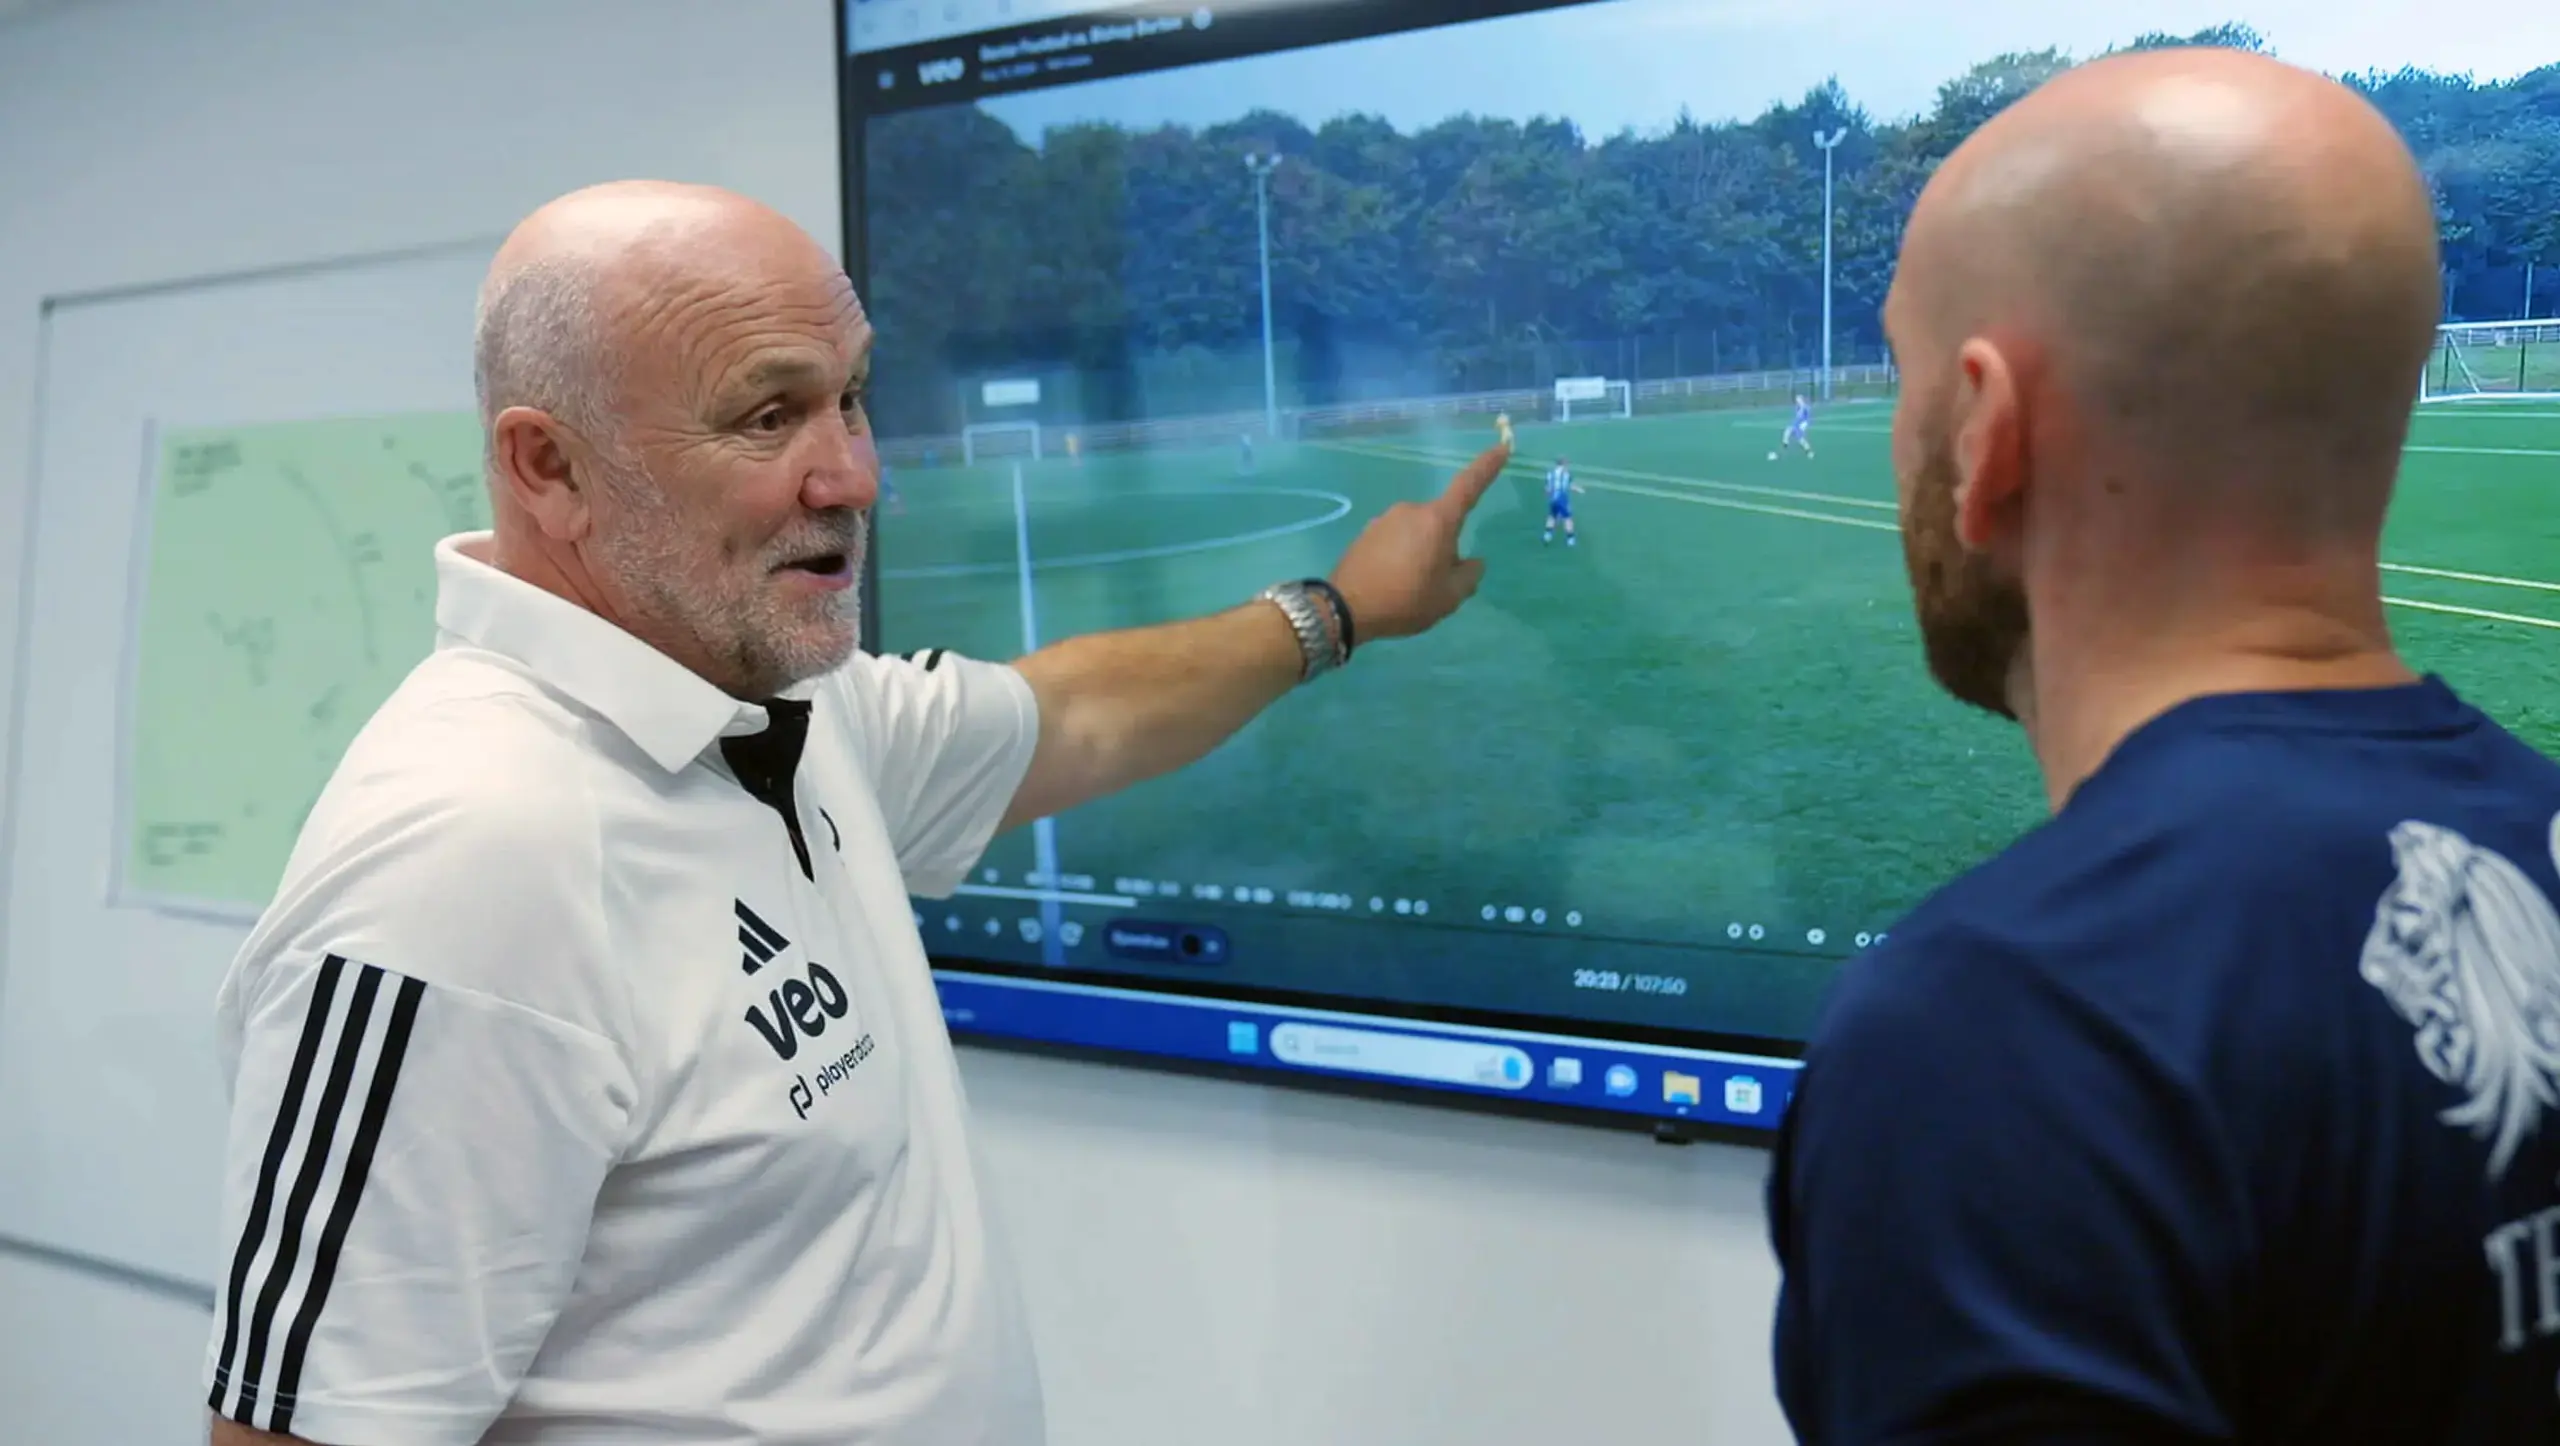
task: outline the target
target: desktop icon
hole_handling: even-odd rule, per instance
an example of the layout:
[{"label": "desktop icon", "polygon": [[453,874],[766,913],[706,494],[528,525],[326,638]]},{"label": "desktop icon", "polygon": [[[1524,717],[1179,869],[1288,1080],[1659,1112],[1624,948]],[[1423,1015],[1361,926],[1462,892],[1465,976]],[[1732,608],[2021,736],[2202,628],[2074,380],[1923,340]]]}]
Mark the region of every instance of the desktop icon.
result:
[{"label": "desktop icon", "polygon": [[1551,1060],[1548,1073],[1549,1087],[1560,1089],[1576,1088],[1581,1084],[1583,1076],[1582,1062],[1578,1057],[1558,1056]]},{"label": "desktop icon", "polygon": [[1259,1029],[1256,1023],[1249,1021],[1231,1021],[1228,1026],[1228,1048],[1232,1054],[1250,1055],[1259,1053]]},{"label": "desktop icon", "polygon": [[1699,1076],[1676,1071],[1665,1070],[1663,1082],[1663,1097],[1666,1103],[1683,1106],[1693,1106],[1699,1103],[1701,1096],[1701,1081]]},{"label": "desktop icon", "polygon": [[1762,1086],[1756,1078],[1748,1075],[1738,1075],[1728,1078],[1724,1085],[1724,1099],[1727,1110],[1739,1114],[1756,1114],[1762,1109]]},{"label": "desktop icon", "polygon": [[1622,1064],[1610,1066],[1605,1076],[1604,1085],[1608,1096],[1624,1098],[1631,1096],[1636,1092],[1638,1081],[1637,1073],[1632,1067]]}]

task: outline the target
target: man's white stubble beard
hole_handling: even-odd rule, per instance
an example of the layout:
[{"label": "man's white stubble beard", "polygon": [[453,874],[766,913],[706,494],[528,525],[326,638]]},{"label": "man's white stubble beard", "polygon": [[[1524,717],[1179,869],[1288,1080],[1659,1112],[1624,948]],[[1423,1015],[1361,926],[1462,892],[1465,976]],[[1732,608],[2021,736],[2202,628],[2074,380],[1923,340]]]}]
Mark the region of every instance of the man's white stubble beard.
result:
[{"label": "man's white stubble beard", "polygon": [[[855,514],[849,538],[839,527],[802,535],[759,556],[755,571],[725,570],[707,580],[696,575],[701,550],[688,546],[685,518],[645,476],[631,473],[608,482],[627,517],[608,543],[600,542],[596,554],[621,592],[640,604],[655,624],[688,635],[732,677],[726,683],[748,694],[767,695],[841,668],[860,647],[860,571],[867,559],[870,529],[868,512]],[[845,550],[855,585],[819,598],[814,609],[787,607],[774,584],[773,567],[786,559],[837,546]]]}]

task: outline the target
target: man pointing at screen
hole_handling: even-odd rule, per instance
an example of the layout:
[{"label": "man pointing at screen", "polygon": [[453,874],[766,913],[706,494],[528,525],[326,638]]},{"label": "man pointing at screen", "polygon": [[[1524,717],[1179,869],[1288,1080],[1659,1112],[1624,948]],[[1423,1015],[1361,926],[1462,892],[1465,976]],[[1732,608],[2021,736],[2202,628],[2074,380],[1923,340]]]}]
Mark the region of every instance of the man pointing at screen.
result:
[{"label": "man pointing at screen", "polygon": [[495,528],[438,545],[438,646],[358,736],[308,820],[277,895],[221,987],[218,1016],[232,1094],[219,1299],[205,1367],[216,1441],[441,1446],[480,1442],[1000,1444],[1042,1439],[1041,1394],[1008,1267],[986,1227],[958,1078],[907,897],[949,892],[995,833],[1184,765],[1361,644],[1423,632],[1472,595],[1482,563],[1458,555],[1459,529],[1508,456],[1488,451],[1431,500],[1399,505],[1368,525],[1328,580],[1287,580],[1215,617],[1067,641],[1010,663],[860,655],[854,600],[880,468],[862,408],[872,334],[845,274],[811,238],[765,207],[711,189],[629,182],[573,194],[538,211],[502,247],[481,295],[477,366]]}]

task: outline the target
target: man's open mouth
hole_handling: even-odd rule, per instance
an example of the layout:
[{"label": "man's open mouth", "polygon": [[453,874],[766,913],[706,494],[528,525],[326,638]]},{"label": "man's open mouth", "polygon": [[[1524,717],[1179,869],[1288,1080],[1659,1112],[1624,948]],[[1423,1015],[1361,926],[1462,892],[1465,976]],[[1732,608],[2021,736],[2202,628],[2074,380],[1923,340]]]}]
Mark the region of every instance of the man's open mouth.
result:
[{"label": "man's open mouth", "polygon": [[790,561],[784,565],[785,569],[803,571],[817,576],[830,578],[843,576],[852,566],[852,555],[845,550],[815,554]]}]

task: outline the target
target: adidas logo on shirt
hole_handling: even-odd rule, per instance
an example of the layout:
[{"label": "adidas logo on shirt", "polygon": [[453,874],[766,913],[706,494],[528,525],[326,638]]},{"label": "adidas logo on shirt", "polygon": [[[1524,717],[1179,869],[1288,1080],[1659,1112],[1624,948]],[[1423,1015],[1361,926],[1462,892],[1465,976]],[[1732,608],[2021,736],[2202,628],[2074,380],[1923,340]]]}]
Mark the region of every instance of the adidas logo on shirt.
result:
[{"label": "adidas logo on shirt", "polygon": [[[796,1058],[804,1038],[814,1039],[824,1034],[829,1024],[846,1017],[852,1004],[839,979],[814,960],[806,962],[804,977],[786,977],[769,989],[766,1005],[750,1005],[746,1017],[782,1061]],[[789,944],[789,940],[741,900],[734,900],[744,952],[741,969],[752,978],[774,961]]]},{"label": "adidas logo on shirt", "polygon": [[742,963],[743,972],[751,978],[790,944],[789,940],[752,910],[742,899],[733,902],[740,924],[739,937],[745,952]]}]

